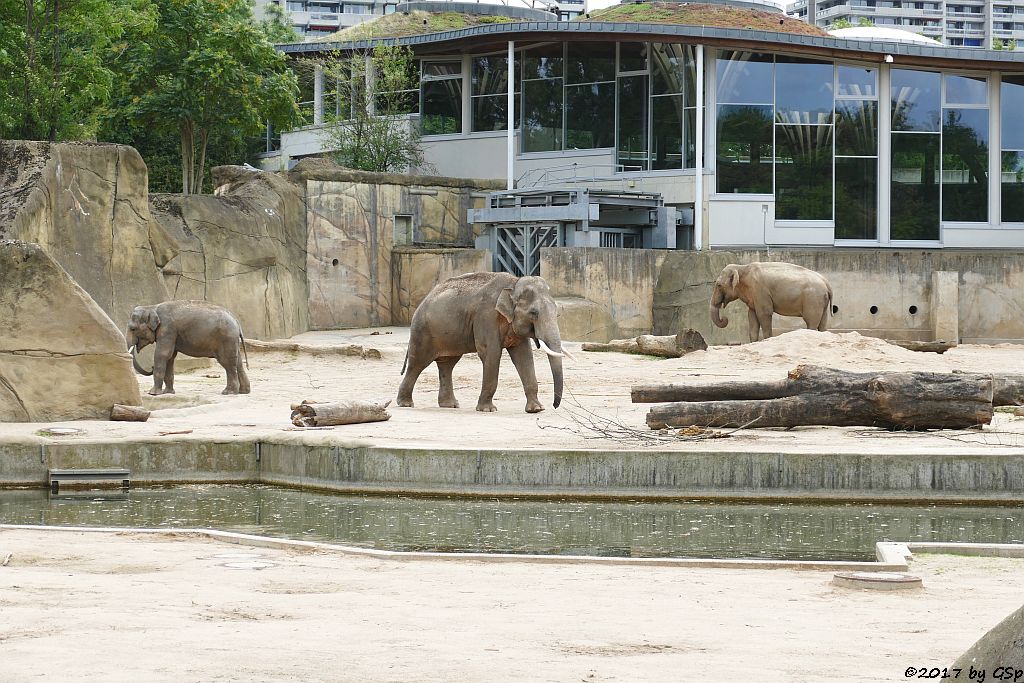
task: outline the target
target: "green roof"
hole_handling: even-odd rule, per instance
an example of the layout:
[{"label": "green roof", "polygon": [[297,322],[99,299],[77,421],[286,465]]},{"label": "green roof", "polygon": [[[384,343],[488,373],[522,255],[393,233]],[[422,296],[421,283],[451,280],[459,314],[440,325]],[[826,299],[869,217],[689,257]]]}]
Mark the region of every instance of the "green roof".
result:
[{"label": "green roof", "polygon": [[589,18],[583,14],[574,21],[603,22],[629,22],[663,24],[675,24],[737,29],[748,29],[805,35],[828,36],[827,32],[823,29],[777,12],[724,5],[669,2],[648,2],[616,5],[589,13]]},{"label": "green roof", "polygon": [[520,21],[509,17],[489,15],[479,15],[454,12],[428,12],[416,10],[407,14],[398,12],[350,27],[311,42],[335,41],[350,42],[370,39],[400,37],[434,33],[460,29],[479,25]]}]

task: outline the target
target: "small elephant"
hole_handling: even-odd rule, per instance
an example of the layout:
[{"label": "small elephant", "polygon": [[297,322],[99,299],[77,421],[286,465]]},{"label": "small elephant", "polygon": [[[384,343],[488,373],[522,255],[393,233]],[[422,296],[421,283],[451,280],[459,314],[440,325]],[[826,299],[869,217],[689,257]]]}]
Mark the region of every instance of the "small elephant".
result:
[{"label": "small elephant", "polygon": [[420,374],[429,364],[436,361],[440,380],[438,403],[440,407],[458,408],[459,404],[453,392],[452,370],[464,354],[476,352],[483,365],[483,382],[476,409],[483,412],[496,412],[493,400],[497,387],[502,349],[506,349],[519,374],[527,399],[526,412],[535,413],[544,409],[538,398],[538,388],[530,339],[548,354],[554,385],[554,408],[559,406],[563,389],[562,356],[571,354],[562,350],[557,320],[557,307],[544,280],[534,276],[519,277],[506,273],[470,273],[448,279],[434,287],[416,310],[411,321],[410,339],[397,400],[397,406],[413,407],[412,391]]},{"label": "small elephant", "polygon": [[721,308],[738,298],[748,306],[749,337],[751,342],[756,342],[761,331],[765,339],[772,336],[772,314],[802,317],[809,329],[826,330],[832,303],[832,290],[828,281],[819,273],[795,264],[776,262],[757,262],[745,265],[730,264],[725,267],[715,284],[709,307],[712,322],[721,329],[728,325],[728,318],[720,316]]},{"label": "small elephant", "polygon": [[[178,352],[195,357],[213,357],[225,368],[228,383],[222,394],[250,393],[250,383],[241,359],[245,349],[240,325],[232,313],[225,308],[202,301],[175,300],[148,306],[138,306],[133,309],[127,328],[126,339],[135,370],[141,374],[154,377],[154,387],[147,393],[155,395],[174,392],[174,362]],[[136,351],[156,342],[153,372],[146,371],[138,362]]]}]

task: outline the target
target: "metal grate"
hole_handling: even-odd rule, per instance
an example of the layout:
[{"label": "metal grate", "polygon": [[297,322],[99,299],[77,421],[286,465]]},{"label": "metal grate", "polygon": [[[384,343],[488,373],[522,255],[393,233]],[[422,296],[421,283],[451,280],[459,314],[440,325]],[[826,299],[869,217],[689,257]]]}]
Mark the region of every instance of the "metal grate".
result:
[{"label": "metal grate", "polygon": [[560,246],[562,241],[559,226],[555,224],[543,224],[539,225],[524,225],[496,226],[496,248],[494,256],[494,270],[506,272],[519,276],[540,274],[540,248]]}]

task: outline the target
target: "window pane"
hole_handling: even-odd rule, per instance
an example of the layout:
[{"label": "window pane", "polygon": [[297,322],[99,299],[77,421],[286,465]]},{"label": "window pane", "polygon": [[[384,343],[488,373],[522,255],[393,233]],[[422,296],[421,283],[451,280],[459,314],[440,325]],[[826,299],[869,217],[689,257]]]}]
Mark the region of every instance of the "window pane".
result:
[{"label": "window pane", "polygon": [[669,96],[655,97],[651,99],[652,114],[651,169],[675,169],[682,168],[683,137],[682,94]]},{"label": "window pane", "polygon": [[449,134],[461,132],[461,94],[462,83],[461,79],[446,79],[442,80],[423,82],[421,86],[422,104],[421,122],[423,135]]},{"label": "window pane", "polygon": [[1003,76],[1001,86],[1002,150],[1024,150],[1024,126],[1018,124],[1021,114],[1024,110],[1024,76]]},{"label": "window pane", "polygon": [[952,75],[946,75],[946,91],[945,95],[947,104],[988,104],[988,87],[987,80],[983,77],[971,77]]},{"label": "window pane", "polygon": [[776,218],[784,220],[830,220],[832,216],[832,126],[824,125],[808,125],[796,126],[776,126],[775,192],[776,196]]},{"label": "window pane", "polygon": [[375,110],[377,114],[393,116],[419,112],[419,90],[412,90],[410,91],[384,92],[375,94]]},{"label": "window pane", "polygon": [[721,105],[718,109],[717,134],[718,193],[759,193],[770,194],[772,190],[772,106]]},{"label": "window pane", "polygon": [[565,87],[566,113],[566,149],[577,149],[610,148],[615,146],[614,127],[610,123],[614,121],[615,107],[615,81],[607,83],[599,83]]},{"label": "window pane", "polygon": [[525,54],[523,58],[524,64],[523,79],[562,77],[562,43],[559,42],[530,49]]},{"label": "window pane", "polygon": [[894,133],[892,137],[891,232],[893,240],[937,240],[939,236],[939,186],[937,180],[939,169],[939,135]]},{"label": "window pane", "polygon": [[838,100],[836,104],[836,154],[854,156],[877,156],[877,102],[873,100]]},{"label": "window pane", "polygon": [[988,109],[946,109],[943,127],[943,180],[942,210],[943,221],[988,221]]},{"label": "window pane", "polygon": [[619,72],[642,71],[647,70],[647,47],[645,43],[624,43],[619,43]]},{"label": "window pane", "polygon": [[692,77],[695,81],[695,74],[692,53],[693,47],[676,44],[669,44],[657,43],[652,46],[651,70],[652,84],[652,94],[657,95],[664,94],[683,93],[684,89],[690,95],[695,84],[687,82],[687,78]]},{"label": "window pane", "polygon": [[423,76],[428,77],[435,77],[456,76],[461,74],[461,61],[441,62],[429,62],[423,61]]},{"label": "window pane", "polygon": [[562,150],[562,78],[533,81],[523,81],[523,90],[522,148],[524,152]]},{"label": "window pane", "polygon": [[938,132],[940,128],[940,75],[937,73],[892,69],[891,81],[892,131],[917,131]]},{"label": "window pane", "polygon": [[618,81],[619,119],[618,140],[618,163],[626,168],[622,170],[635,170],[647,168],[647,109],[648,101],[646,76],[621,77]]},{"label": "window pane", "polygon": [[696,168],[696,108],[686,108],[684,115],[684,123],[685,127],[684,136],[684,152],[685,156],[684,163],[685,168]]},{"label": "window pane", "polygon": [[838,70],[838,96],[862,98],[877,98],[877,69],[870,67],[858,67],[839,65]]},{"label": "window pane", "polygon": [[795,124],[827,124],[832,122],[834,69],[831,62],[817,62],[780,56],[776,58],[775,89],[776,121],[780,123]]},{"label": "window pane", "polygon": [[835,165],[835,239],[852,239],[873,240],[877,239],[877,160],[873,158],[846,158],[836,157]]},{"label": "window pane", "polygon": [[[493,96],[476,97],[472,98],[473,116],[473,131],[492,131],[507,130],[507,95],[491,95]],[[514,125],[518,128],[519,114],[517,107]],[[519,103],[519,97],[516,93],[516,102]]]},{"label": "window pane", "polygon": [[585,42],[581,43],[569,42],[567,46],[567,58],[565,72],[566,83],[589,83],[601,81],[615,81],[615,42]]},{"label": "window pane", "polygon": [[717,95],[719,103],[754,104],[773,104],[772,64],[773,58],[770,54],[739,52],[724,52],[722,57],[717,60]]},{"label": "window pane", "polygon": [[494,95],[507,93],[507,81],[508,61],[507,57],[491,56],[473,57],[472,66],[472,95]]},{"label": "window pane", "polygon": [[1002,152],[1001,196],[1002,206],[1002,222],[1024,222],[1024,151]]}]

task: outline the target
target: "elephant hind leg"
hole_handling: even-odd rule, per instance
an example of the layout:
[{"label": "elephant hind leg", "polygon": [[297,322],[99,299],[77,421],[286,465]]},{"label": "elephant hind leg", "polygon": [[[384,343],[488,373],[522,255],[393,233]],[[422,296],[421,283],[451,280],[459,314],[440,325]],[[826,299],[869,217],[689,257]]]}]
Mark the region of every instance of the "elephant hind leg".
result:
[{"label": "elephant hind leg", "polygon": [[396,405],[400,407],[414,407],[412,394],[418,377],[427,366],[435,360],[432,356],[423,354],[410,345],[407,360],[407,366],[399,388]]},{"label": "elephant hind leg", "polygon": [[459,408],[459,404],[454,394],[452,374],[455,366],[462,356],[438,358],[436,362],[438,369],[440,386],[438,396],[438,406],[444,408]]},{"label": "elephant hind leg", "polygon": [[[221,394],[230,395],[248,392],[240,392],[240,377],[245,376],[241,364],[241,360],[239,350],[236,344],[235,349],[224,352],[218,353],[215,357],[219,364],[225,369],[226,375],[226,386]],[[248,389],[248,379],[246,376],[245,384]]]},{"label": "elephant hind leg", "polygon": [[237,366],[239,385],[238,393],[243,394],[249,394],[251,389],[249,379],[244,364],[240,361]]}]

